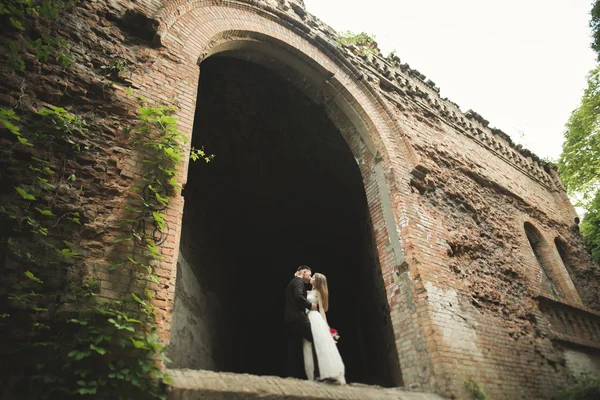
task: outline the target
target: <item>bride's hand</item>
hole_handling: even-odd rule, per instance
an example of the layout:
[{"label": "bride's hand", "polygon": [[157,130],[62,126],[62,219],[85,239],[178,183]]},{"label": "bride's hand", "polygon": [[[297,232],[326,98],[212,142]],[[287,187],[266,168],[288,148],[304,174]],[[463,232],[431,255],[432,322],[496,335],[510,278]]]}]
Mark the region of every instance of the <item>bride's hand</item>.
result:
[{"label": "bride's hand", "polygon": [[317,305],[316,303],[312,303],[312,309],[313,311],[317,311]]}]

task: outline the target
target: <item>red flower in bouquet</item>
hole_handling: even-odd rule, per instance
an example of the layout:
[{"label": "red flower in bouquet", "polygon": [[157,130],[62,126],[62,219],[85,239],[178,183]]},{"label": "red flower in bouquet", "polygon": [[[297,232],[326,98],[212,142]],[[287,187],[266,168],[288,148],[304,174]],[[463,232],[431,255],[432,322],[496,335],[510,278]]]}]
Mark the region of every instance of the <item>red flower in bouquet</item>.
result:
[{"label": "red flower in bouquet", "polygon": [[337,342],[340,338],[340,336],[337,330],[333,328],[330,328],[330,333],[337,344]]}]

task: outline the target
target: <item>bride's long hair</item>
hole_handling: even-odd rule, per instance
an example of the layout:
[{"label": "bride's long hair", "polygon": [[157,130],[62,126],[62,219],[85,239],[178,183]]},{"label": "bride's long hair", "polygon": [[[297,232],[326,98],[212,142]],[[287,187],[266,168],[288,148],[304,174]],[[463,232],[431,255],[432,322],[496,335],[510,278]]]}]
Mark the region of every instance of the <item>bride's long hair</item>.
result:
[{"label": "bride's long hair", "polygon": [[314,277],[315,279],[315,289],[319,292],[321,299],[324,312],[328,311],[329,304],[328,299],[329,295],[328,290],[327,280],[326,276],[320,273],[315,273]]}]

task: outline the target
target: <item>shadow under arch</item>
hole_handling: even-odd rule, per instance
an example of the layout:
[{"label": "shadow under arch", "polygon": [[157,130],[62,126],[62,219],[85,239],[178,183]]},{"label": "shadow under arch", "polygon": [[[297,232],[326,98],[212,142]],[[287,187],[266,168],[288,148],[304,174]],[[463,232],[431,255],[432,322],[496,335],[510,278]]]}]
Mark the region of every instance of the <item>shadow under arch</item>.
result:
[{"label": "shadow under arch", "polygon": [[[377,148],[370,134],[377,131],[366,111],[350,93],[345,86],[333,72],[316,62],[307,55],[292,47],[282,41],[258,32],[246,31],[225,31],[212,39],[205,52],[198,59],[199,66],[206,58],[217,55],[244,58],[242,54],[253,54],[276,60],[279,66],[286,66],[297,73],[294,79],[290,80],[315,102],[330,104],[338,108],[350,121],[371,155],[381,157],[386,150],[381,145]],[[314,85],[312,90],[297,83],[301,79],[306,79]],[[253,62],[262,63],[260,59],[254,59]],[[265,65],[269,62],[263,60]]]},{"label": "shadow under arch", "polygon": [[[393,221],[388,195],[380,192],[386,190],[381,170],[376,168],[381,157],[370,135],[375,127],[364,119],[365,112],[330,71],[320,65],[307,63],[297,51],[281,48],[286,45],[272,38],[256,33],[234,31],[224,33],[213,39],[198,61],[201,68],[196,119],[199,123],[195,125],[193,139],[205,139],[202,143],[215,137],[202,137],[201,132],[206,130],[210,116],[202,113],[201,107],[209,105],[201,92],[205,86],[211,84],[211,79],[203,81],[204,63],[216,60],[227,68],[236,68],[235,63],[251,63],[261,67],[255,73],[259,75],[267,71],[278,78],[266,77],[265,80],[280,80],[282,88],[287,83],[321,109],[347,145],[346,168],[355,168],[353,174],[361,184],[362,199],[355,204],[362,202],[362,220],[356,222],[364,227],[362,240],[365,246],[358,262],[370,262],[368,270],[351,272],[359,279],[357,286],[369,280],[369,293],[356,292],[372,309],[358,310],[365,327],[356,335],[347,330],[348,341],[354,340],[357,348],[353,364],[362,362],[379,371],[374,378],[367,372],[355,373],[354,381],[392,386],[401,386],[401,375],[387,300],[376,243],[379,239],[373,231],[372,218],[387,208],[388,220],[383,219],[383,226]],[[239,345],[231,351],[225,349],[223,332],[239,331],[239,326],[231,321],[222,321],[223,310],[236,311],[230,300],[215,292],[212,299],[221,305],[220,317],[212,314],[208,306],[195,304],[203,309],[194,318],[201,324],[213,324],[218,332],[203,332],[207,338],[200,351],[212,353],[209,359],[180,362],[180,349],[189,348],[189,340],[177,332],[184,327],[180,323],[183,314],[189,315],[190,306],[184,311],[182,304],[189,299],[188,292],[199,289],[183,288],[183,282],[190,281],[189,272],[182,272],[186,268],[194,273],[200,287],[208,273],[201,264],[203,257],[195,254],[193,239],[203,234],[191,228],[202,225],[209,217],[199,210],[197,199],[207,195],[194,185],[194,175],[198,173],[190,166],[188,181],[184,195],[187,201],[183,219],[181,255],[178,265],[177,284],[170,353],[170,357],[179,363],[175,367],[199,368],[257,373],[262,372],[232,361],[239,356],[246,357],[249,353],[241,356]],[[229,280],[236,280],[236,272],[232,270],[217,277],[209,276],[216,288]],[[382,343],[368,343],[377,329]],[[330,269],[333,277],[341,277],[345,274],[339,269]],[[228,196],[220,196],[211,206],[224,202]],[[215,75],[218,68],[213,68],[213,76],[227,81],[226,75]],[[375,188],[375,196],[367,197],[364,191]],[[234,343],[240,336],[231,336],[228,343]],[[293,264],[289,264],[286,276],[291,275]],[[220,260],[214,263],[232,264],[236,262]],[[209,179],[205,174],[201,180],[205,184]],[[224,285],[219,289],[223,293],[229,289]],[[214,192],[223,191],[223,187],[213,188]],[[354,214],[354,211],[345,213],[344,218]],[[323,131],[332,131],[322,123]],[[235,195],[249,195],[249,190]],[[246,165],[235,172],[251,168]],[[239,73],[251,67],[238,68]],[[234,287],[239,290],[240,284],[237,280]],[[210,288],[205,286],[202,290],[210,293]],[[338,244],[337,250],[343,250],[343,245]],[[287,93],[293,93],[292,88],[286,88]],[[239,140],[230,134],[229,140]],[[203,258],[223,257],[223,254]],[[312,175],[310,179],[316,180],[318,175]],[[382,204],[387,196],[388,204]],[[206,298],[197,303],[210,301]],[[368,326],[374,324],[382,325],[378,327]],[[235,84],[244,84],[242,79]],[[277,341],[272,334],[271,341]],[[192,224],[185,221],[200,222]],[[257,358],[256,354],[248,358]],[[316,115],[305,115],[310,118]],[[382,376],[384,368],[386,376]]]},{"label": "shadow under arch", "polygon": [[[326,54],[327,59],[318,61],[316,56],[305,53],[297,43],[295,47],[285,41],[261,32],[241,29],[232,29],[221,31],[208,39],[200,52],[196,62],[199,67],[204,59],[221,54],[238,58],[243,52],[266,56],[284,66],[294,75],[290,81],[317,104],[322,104],[330,119],[338,126],[360,167],[365,190],[376,188],[378,198],[376,202],[368,199],[373,221],[381,218],[385,227],[383,237],[377,236],[375,240],[388,242],[394,268],[404,264],[404,251],[400,245],[401,239],[397,229],[390,192],[397,183],[394,177],[394,173],[402,172],[408,174],[411,168],[417,163],[416,156],[410,144],[401,136],[400,129],[380,97],[369,84],[364,84],[362,75],[358,76],[330,54]],[[203,6],[204,0],[191,1],[190,9]],[[313,84],[312,90],[299,82],[307,80]],[[350,86],[358,88],[358,93],[351,93]],[[339,121],[344,120],[350,123],[342,126]],[[174,3],[185,3],[185,0],[178,0]],[[391,141],[395,143],[394,149],[388,149],[392,146]],[[336,75],[335,70],[343,72]],[[391,154],[395,155],[393,164]],[[255,59],[251,62],[260,62]]]}]

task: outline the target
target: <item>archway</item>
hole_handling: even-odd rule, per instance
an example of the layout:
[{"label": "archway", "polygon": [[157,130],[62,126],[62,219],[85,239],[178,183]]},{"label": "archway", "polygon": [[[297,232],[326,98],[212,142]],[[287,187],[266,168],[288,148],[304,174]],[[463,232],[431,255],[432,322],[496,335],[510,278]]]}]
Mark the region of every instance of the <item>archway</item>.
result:
[{"label": "archway", "polygon": [[354,128],[343,112],[335,113],[335,125],[322,105],[317,104],[299,88],[303,86],[301,78],[272,60],[242,52],[229,52],[210,57],[202,62],[192,145],[204,147],[218,156],[209,166],[190,164],[187,184],[183,193],[185,199],[175,301],[169,355],[174,362],[172,367],[207,369],[268,375],[283,375],[285,340],[282,328],[283,292],[297,265],[305,263],[328,276],[331,295],[329,321],[342,335],[339,347],[345,362],[348,381],[400,386],[400,372],[385,290],[361,174],[354,157],[338,127]]},{"label": "archway", "polygon": [[541,287],[544,292],[559,298],[565,295],[560,293],[559,288],[556,282],[556,278],[552,272],[552,255],[551,250],[543,236],[531,223],[526,221],[524,224],[524,229],[529,243],[535,256],[537,262],[541,269]]}]

